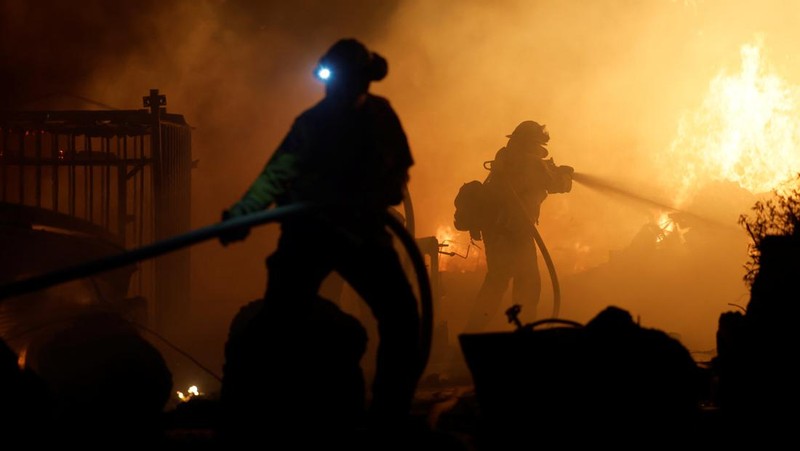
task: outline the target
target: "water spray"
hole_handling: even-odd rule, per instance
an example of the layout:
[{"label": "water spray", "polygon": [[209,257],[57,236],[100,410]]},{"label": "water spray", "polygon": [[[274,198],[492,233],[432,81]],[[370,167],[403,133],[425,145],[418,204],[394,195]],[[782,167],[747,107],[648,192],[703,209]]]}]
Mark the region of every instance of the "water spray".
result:
[{"label": "water spray", "polygon": [[581,184],[587,187],[604,193],[618,195],[631,200],[664,210],[679,212],[691,218],[709,225],[722,228],[731,228],[732,226],[704,216],[699,215],[679,209],[667,203],[655,200],[641,195],[631,190],[626,189],[613,184],[599,177],[583,173],[574,172],[573,177],[573,181]]}]

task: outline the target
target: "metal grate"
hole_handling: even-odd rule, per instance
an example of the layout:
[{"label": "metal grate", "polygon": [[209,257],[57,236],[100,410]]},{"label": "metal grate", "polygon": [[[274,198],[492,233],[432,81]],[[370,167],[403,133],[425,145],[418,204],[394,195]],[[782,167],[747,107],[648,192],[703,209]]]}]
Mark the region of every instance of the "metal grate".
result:
[{"label": "metal grate", "polygon": [[[96,111],[0,111],[0,236],[9,236],[22,230],[56,234],[61,237],[79,236],[86,242],[103,243],[103,252],[135,248],[190,230],[191,148],[191,128],[182,116],[165,112],[166,98],[154,89],[144,99],[145,109]],[[121,297],[147,299],[147,315],[160,328],[189,306],[189,249],[138,264],[128,279],[117,283],[128,283]],[[61,265],[80,262],[97,256],[85,245],[57,257],[43,254],[64,251],[61,247],[44,248],[40,246],[22,256],[0,251],[0,279],[5,282],[55,269],[57,260]]]}]

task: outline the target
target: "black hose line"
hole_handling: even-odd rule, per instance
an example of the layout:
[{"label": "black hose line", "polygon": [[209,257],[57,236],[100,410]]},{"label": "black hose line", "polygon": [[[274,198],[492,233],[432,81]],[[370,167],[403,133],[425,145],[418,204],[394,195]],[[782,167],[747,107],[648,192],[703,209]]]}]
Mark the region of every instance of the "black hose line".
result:
[{"label": "black hose line", "polygon": [[549,273],[553,291],[553,312],[552,317],[557,318],[559,313],[561,300],[560,286],[555,266],[548,250],[536,226],[536,220],[532,216],[526,207],[521,197],[513,187],[509,186],[509,188],[513,194],[517,202],[519,207],[525,214],[529,221],[531,235],[541,252]]},{"label": "black hose line", "polygon": [[575,327],[580,328],[584,326],[582,323],[575,321],[566,319],[554,318],[545,318],[525,325],[519,330],[528,331],[532,331],[540,326],[558,324],[558,325]]},{"label": "black hose line", "polygon": [[541,252],[549,273],[553,292],[553,310],[552,317],[557,318],[559,314],[561,298],[560,285],[555,267],[550,254],[537,228],[534,224],[531,224],[531,233]]},{"label": "black hose line", "polygon": [[420,297],[419,302],[420,304],[421,338],[420,375],[427,365],[431,350],[433,327],[433,305],[431,284],[425,262],[424,257],[420,251],[415,239],[405,225],[399,221],[396,217],[387,212],[386,217],[386,222],[389,227],[395,234],[406,250],[411,260],[417,278]]},{"label": "black hose line", "polygon": [[230,232],[259,225],[283,220],[289,217],[308,212],[312,209],[313,205],[302,203],[278,207],[244,216],[234,218],[170,237],[153,243],[114,255],[94,260],[13,282],[0,286],[0,304],[9,297],[22,295],[54,286],[58,284],[86,277],[103,272],[124,267],[146,259],[157,257],[201,242],[213,239]]},{"label": "black hose line", "polygon": [[[0,303],[12,297],[27,294],[73,280],[87,277],[103,272],[124,267],[143,260],[156,257],[237,231],[268,223],[279,222],[291,217],[309,213],[321,209],[318,205],[307,203],[294,203],[230,219],[168,238],[115,255],[95,260],[5,284],[0,286]],[[416,243],[415,239],[403,223],[387,211],[385,219],[387,225],[399,239],[411,259],[417,277],[420,296],[421,346],[421,371],[426,367],[430,353],[433,324],[433,306],[431,286],[424,259]]]}]

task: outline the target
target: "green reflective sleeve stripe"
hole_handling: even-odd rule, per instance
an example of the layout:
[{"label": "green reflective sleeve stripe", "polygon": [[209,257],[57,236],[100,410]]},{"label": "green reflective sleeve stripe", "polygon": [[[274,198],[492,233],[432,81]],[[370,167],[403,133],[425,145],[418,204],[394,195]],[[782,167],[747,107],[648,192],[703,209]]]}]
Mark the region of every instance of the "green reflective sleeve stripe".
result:
[{"label": "green reflective sleeve stripe", "polygon": [[240,201],[238,206],[242,213],[249,213],[267,208],[281,195],[285,192],[287,183],[297,175],[297,158],[295,155],[283,152],[278,152],[269,162],[261,173],[252,184]]}]

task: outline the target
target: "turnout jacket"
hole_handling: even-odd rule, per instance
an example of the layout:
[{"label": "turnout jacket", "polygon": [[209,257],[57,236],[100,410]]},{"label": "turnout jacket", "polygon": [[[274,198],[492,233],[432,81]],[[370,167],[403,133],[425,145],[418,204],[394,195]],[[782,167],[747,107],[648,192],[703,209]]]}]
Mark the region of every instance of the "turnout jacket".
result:
[{"label": "turnout jacket", "polygon": [[326,97],[296,118],[290,130],[241,199],[229,210],[232,216],[238,216],[267,208],[274,203],[279,205],[300,201],[327,203],[346,203],[359,209],[384,210],[402,202],[410,168],[414,164],[406,135],[396,113],[386,98],[367,93],[363,101],[355,106],[342,107]]}]

